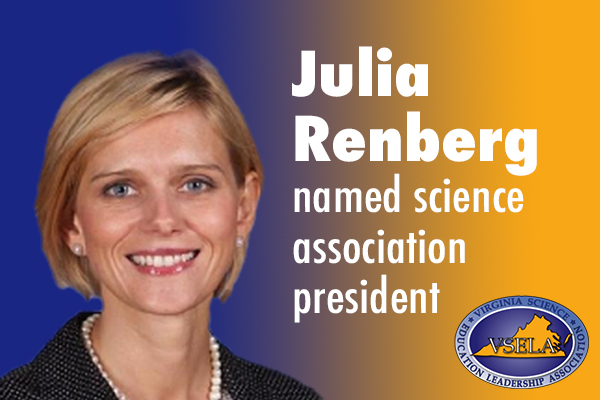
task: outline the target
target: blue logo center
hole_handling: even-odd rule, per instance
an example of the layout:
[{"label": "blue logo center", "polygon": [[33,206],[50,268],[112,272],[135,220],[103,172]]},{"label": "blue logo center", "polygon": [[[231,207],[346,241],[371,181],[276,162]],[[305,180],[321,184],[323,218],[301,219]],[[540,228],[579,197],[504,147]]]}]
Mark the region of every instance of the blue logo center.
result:
[{"label": "blue logo center", "polygon": [[547,385],[563,379],[577,369],[587,354],[588,343],[587,332],[583,324],[575,314],[560,304],[541,298],[525,296],[514,296],[491,301],[472,311],[461,323],[455,337],[455,348],[460,361],[472,374],[489,383],[499,386],[515,388],[533,388]]}]

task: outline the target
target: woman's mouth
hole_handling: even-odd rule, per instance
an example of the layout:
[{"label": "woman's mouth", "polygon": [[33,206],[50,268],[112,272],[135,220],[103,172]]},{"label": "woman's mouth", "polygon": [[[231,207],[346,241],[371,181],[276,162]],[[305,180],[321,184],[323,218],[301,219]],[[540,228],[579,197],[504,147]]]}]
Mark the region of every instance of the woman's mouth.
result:
[{"label": "woman's mouth", "polygon": [[125,255],[131,263],[135,265],[140,272],[158,276],[175,274],[181,272],[192,265],[193,260],[200,254],[200,250],[185,250],[181,251],[171,249],[152,251],[147,251]]}]

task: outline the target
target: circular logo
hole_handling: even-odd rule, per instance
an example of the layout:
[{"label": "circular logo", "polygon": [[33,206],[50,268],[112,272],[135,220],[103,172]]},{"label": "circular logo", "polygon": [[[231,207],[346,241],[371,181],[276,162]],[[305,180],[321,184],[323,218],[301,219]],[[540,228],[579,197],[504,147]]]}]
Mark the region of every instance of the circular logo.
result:
[{"label": "circular logo", "polygon": [[588,334],[581,320],[571,311],[558,303],[542,298],[527,296],[513,296],[490,301],[470,312],[460,325],[455,336],[455,348],[460,361],[467,370],[477,377],[493,385],[511,388],[533,388],[546,386],[566,378],[580,366],[586,356],[588,348]]}]

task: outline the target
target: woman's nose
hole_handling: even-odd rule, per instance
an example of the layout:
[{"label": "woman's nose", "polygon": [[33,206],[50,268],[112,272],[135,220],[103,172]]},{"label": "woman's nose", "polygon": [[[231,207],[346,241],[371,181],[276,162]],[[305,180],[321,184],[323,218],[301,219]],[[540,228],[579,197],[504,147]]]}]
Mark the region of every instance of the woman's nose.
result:
[{"label": "woman's nose", "polygon": [[153,195],[147,199],[144,212],[145,216],[145,224],[148,230],[165,235],[169,235],[181,231],[183,224],[180,207],[174,195],[167,193],[161,193]]}]

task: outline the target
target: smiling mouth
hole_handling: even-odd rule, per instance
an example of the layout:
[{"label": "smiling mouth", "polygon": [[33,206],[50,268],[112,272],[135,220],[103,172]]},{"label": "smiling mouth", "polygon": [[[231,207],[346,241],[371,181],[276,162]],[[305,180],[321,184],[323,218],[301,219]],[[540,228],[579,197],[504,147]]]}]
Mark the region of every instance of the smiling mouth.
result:
[{"label": "smiling mouth", "polygon": [[182,266],[188,264],[200,254],[200,249],[175,254],[163,255],[139,254],[130,254],[126,256],[132,263],[139,267],[164,268]]}]

